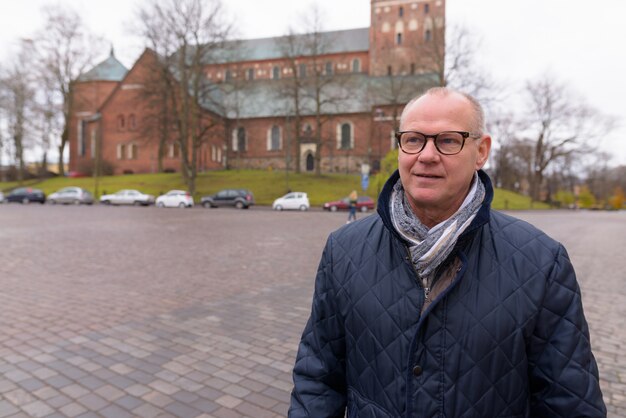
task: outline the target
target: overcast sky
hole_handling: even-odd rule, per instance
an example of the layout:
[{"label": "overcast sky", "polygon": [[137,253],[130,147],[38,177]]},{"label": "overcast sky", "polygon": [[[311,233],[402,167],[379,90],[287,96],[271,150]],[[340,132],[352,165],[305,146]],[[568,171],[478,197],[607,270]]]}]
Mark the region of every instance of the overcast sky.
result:
[{"label": "overcast sky", "polygon": [[[524,82],[548,73],[571,88],[592,106],[618,120],[619,127],[606,136],[598,146],[614,155],[611,165],[626,164],[626,81],[626,53],[622,44],[626,38],[626,0],[447,0],[447,24],[457,23],[467,26],[473,34],[482,39],[482,47],[477,57],[484,68],[490,72],[498,82],[521,89]],[[90,29],[113,43],[117,57],[129,68],[144,48],[129,30],[136,8],[145,0],[64,0],[60,1],[38,0],[11,1],[4,1],[0,17],[0,58],[3,62],[8,59],[19,38],[29,36],[42,26],[41,8],[44,4],[59,3],[71,5],[79,12]],[[223,4],[232,18],[240,37],[249,38],[276,36],[284,34],[290,25],[296,28],[302,14],[310,8],[310,2],[290,0],[223,0]],[[370,19],[370,2],[366,0],[316,0],[326,18],[325,29],[329,30],[368,27]],[[103,51],[103,60],[109,51]]]}]

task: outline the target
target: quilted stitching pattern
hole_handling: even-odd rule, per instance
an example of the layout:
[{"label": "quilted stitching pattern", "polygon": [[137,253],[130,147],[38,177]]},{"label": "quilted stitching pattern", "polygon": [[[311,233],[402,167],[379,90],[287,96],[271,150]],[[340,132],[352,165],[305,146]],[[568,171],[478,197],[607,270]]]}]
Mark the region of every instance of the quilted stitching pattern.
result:
[{"label": "quilted stitching pattern", "polygon": [[[562,246],[528,224],[501,214],[493,213],[488,223],[473,231],[473,239],[463,242],[455,255],[463,261],[463,268],[451,286],[420,316],[423,294],[403,246],[384,225],[379,216],[371,216],[341,229],[330,236],[318,273],[311,318],[304,332],[294,371],[295,384],[290,416],[342,416],[350,392],[349,417],[511,417],[542,416],[565,417],[582,416],[601,417],[606,415],[599,390],[596,365],[590,350],[587,325],[582,314],[580,295],[571,264]],[[411,373],[415,364],[422,366],[423,372],[418,378]]]}]

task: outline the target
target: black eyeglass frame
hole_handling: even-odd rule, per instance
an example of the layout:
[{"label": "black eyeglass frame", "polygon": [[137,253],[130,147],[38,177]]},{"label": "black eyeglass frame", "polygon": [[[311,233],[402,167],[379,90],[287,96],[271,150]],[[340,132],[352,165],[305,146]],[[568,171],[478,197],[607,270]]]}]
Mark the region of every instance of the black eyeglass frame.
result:
[{"label": "black eyeglass frame", "polygon": [[[399,131],[395,132],[395,136],[399,147],[404,153],[412,155],[419,154],[425,147],[427,143],[429,138],[432,138],[434,143],[435,147],[440,154],[445,155],[455,155],[461,152],[464,147],[465,142],[467,138],[478,139],[483,136],[476,133],[472,133],[467,131],[443,131],[436,134],[426,134],[418,131],[410,130],[405,131]],[[456,133],[461,135],[463,139],[460,149],[454,153],[450,153],[442,152],[439,148],[437,144],[437,136],[448,133]],[[423,135],[425,139],[423,146],[418,151],[414,152],[408,152],[403,149],[401,143],[400,139],[403,133],[413,133]]]}]

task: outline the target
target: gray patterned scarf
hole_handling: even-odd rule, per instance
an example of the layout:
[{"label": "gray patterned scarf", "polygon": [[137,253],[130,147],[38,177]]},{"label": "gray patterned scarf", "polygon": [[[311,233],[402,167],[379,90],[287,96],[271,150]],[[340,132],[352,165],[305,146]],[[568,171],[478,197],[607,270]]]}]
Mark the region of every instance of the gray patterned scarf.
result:
[{"label": "gray patterned scarf", "polygon": [[475,174],[472,186],[466,198],[456,213],[446,220],[429,229],[423,225],[413,212],[410,206],[399,178],[394,186],[390,201],[391,217],[395,229],[410,243],[409,249],[412,257],[412,261],[428,296],[436,270],[451,252],[459,236],[469,226],[476,215],[485,195],[485,187],[476,174]]}]

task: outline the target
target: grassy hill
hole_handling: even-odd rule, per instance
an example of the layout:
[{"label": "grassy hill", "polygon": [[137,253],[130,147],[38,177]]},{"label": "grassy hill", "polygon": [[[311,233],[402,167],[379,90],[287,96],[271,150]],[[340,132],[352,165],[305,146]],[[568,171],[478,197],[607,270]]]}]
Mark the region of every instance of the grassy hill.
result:
[{"label": "grassy hill", "polygon": [[[312,206],[321,206],[324,202],[345,197],[353,190],[376,198],[379,192],[372,183],[366,193],[361,191],[360,175],[326,174],[319,177],[306,173],[295,174],[278,171],[248,170],[230,170],[228,171],[215,171],[199,174],[197,181],[197,191],[193,198],[198,202],[201,196],[212,194],[224,188],[246,188],[253,192],[257,205],[271,205],[274,199],[283,195],[289,190],[307,192]],[[161,173],[157,174],[142,174],[100,177],[99,194],[111,193],[124,188],[136,189],[157,196],[172,189],[186,189],[179,173]],[[493,205],[494,209],[548,209],[547,205],[535,202],[531,205],[531,198],[496,188]],[[41,189],[48,195],[63,187],[72,186],[82,187],[93,192],[95,187],[94,178],[66,178],[58,177],[40,181],[30,181],[23,183]],[[0,190],[7,191],[18,186],[15,182],[0,183]]]}]

